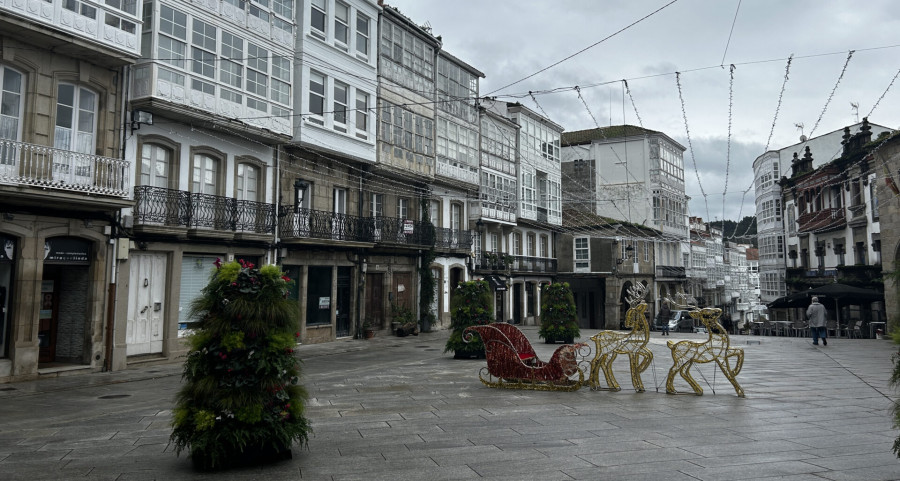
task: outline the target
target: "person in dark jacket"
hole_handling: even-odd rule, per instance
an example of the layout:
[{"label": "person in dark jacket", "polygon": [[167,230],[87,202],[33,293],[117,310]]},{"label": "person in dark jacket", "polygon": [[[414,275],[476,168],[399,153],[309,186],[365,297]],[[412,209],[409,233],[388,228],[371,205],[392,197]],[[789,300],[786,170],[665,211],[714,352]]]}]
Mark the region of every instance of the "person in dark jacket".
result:
[{"label": "person in dark jacket", "polygon": [[669,320],[671,316],[671,312],[667,301],[663,301],[657,315],[657,325],[661,326],[662,335],[669,335]]}]

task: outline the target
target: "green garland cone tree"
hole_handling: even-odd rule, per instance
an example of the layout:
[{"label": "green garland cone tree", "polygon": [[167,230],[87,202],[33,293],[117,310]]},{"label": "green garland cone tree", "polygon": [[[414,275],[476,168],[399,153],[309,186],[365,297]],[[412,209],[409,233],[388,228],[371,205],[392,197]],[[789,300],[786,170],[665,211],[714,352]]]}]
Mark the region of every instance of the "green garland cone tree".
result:
[{"label": "green garland cone tree", "polygon": [[468,343],[464,342],[462,336],[465,328],[475,325],[484,325],[493,322],[493,295],[486,281],[480,280],[463,282],[455,289],[450,303],[451,321],[451,332],[445,347],[444,352],[454,351],[454,358],[484,357],[484,347],[480,338],[476,336]]},{"label": "green garland cone tree", "polygon": [[177,455],[187,448],[196,467],[205,470],[259,463],[289,458],[293,443],[306,444],[312,427],[303,412],[308,394],[300,384],[300,362],[293,353],[299,326],[299,308],[285,296],[291,280],[276,266],[268,265],[258,268],[243,261],[222,264],[218,259],[209,283],[191,306],[191,317],[197,320],[183,372],[183,385],[177,397],[174,412],[172,439]]},{"label": "green garland cone tree", "polygon": [[539,337],[544,339],[546,343],[553,343],[560,341],[567,343],[573,343],[575,338],[580,337],[580,331],[577,322],[577,313],[573,294],[568,283],[544,284],[541,293],[541,324],[539,330]]}]

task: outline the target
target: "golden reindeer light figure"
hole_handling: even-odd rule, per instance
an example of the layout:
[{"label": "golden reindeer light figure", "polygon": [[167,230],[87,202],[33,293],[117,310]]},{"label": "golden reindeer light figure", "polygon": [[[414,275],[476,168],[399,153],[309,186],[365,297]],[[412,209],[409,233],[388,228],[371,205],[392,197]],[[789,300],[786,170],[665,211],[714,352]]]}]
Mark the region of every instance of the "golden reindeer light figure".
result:
[{"label": "golden reindeer light figure", "polygon": [[[628,355],[633,386],[637,392],[645,392],[640,375],[651,363],[654,354],[646,347],[649,340],[649,327],[648,322],[644,314],[648,306],[644,299],[647,293],[647,286],[637,283],[627,289],[626,301],[631,305],[626,314],[625,326],[631,329],[627,332],[605,330],[591,337],[596,346],[595,356],[591,363],[591,370],[589,381],[591,388],[595,390],[608,390],[617,391],[621,389],[614,376],[612,369],[612,364],[618,354]],[[608,388],[600,388],[599,372],[602,368]]]},{"label": "golden reindeer light figure", "polygon": [[[674,377],[677,372],[691,386],[696,395],[703,395],[703,390],[690,374],[690,370],[694,363],[706,363],[715,362],[733,386],[739,397],[744,397],[744,391],[735,378],[741,370],[744,357],[743,349],[730,347],[730,342],[728,334],[718,321],[722,311],[717,308],[694,309],[690,314],[692,318],[699,319],[706,328],[709,338],[703,342],[685,340],[676,342],[668,341],[667,345],[671,350],[673,361],[673,365],[669,371],[666,382],[666,392],[672,394],[678,393],[674,387]],[[735,366],[731,366],[731,359],[736,359]]]}]

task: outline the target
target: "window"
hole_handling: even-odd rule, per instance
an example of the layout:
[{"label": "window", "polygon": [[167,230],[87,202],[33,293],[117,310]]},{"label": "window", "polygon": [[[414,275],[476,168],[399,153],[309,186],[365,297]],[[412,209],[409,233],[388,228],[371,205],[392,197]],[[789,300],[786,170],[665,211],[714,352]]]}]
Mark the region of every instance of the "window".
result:
[{"label": "window", "polygon": [[432,141],[434,124],[432,120],[385,101],[381,101],[381,139],[384,143],[382,148],[397,158],[413,159],[420,163],[424,162],[424,157],[433,155]]},{"label": "window", "polygon": [[379,217],[383,216],[383,208],[384,194],[372,193],[370,195],[370,217]]},{"label": "window", "polygon": [[513,234],[513,255],[522,255],[522,234],[517,232]]},{"label": "window", "polygon": [[461,222],[462,208],[460,204],[453,203],[450,207],[450,228],[457,231],[461,229]]},{"label": "window", "polygon": [[192,176],[192,192],[213,195],[218,195],[218,181],[220,169],[220,163],[218,159],[205,154],[195,154],[193,159]]},{"label": "window", "polygon": [[382,23],[381,46],[381,55],[384,68],[379,68],[385,77],[405,87],[418,91],[423,95],[428,96],[434,92],[434,48],[426,43],[419,37],[399,25],[386,21]]},{"label": "window", "polygon": [[429,217],[432,224],[436,226],[440,226],[440,200],[431,200],[429,203]]},{"label": "window", "polygon": [[333,113],[334,129],[342,132],[346,132],[347,112],[347,108],[349,92],[349,86],[340,82],[336,81],[334,82],[333,97]]},{"label": "window", "polygon": [[650,248],[651,244],[648,240],[643,242],[644,246],[644,261],[649,263],[650,259]]},{"label": "window", "polygon": [[361,56],[368,57],[369,51],[369,25],[370,19],[365,15],[357,13],[356,22],[356,50],[358,55]]},{"label": "window", "polygon": [[398,198],[397,210],[397,214],[398,218],[403,219],[409,219],[409,199],[405,198]]},{"label": "window", "polygon": [[499,236],[495,233],[491,233],[489,236],[489,243],[488,250],[491,252],[499,252]]},{"label": "window", "polygon": [[549,247],[548,238],[545,234],[540,237],[540,249],[539,256],[542,257],[548,257],[549,250],[548,247]]},{"label": "window", "polygon": [[326,4],[326,0],[312,0],[311,5],[311,34],[323,40],[326,38],[326,19],[327,15]]},{"label": "window", "polygon": [[589,243],[589,238],[585,237],[579,237],[574,239],[574,247],[575,267],[576,271],[580,271],[589,270],[590,266]]},{"label": "window", "polygon": [[257,166],[246,163],[240,163],[238,166],[236,191],[236,199],[255,202],[260,200],[258,196],[259,192],[260,170]]},{"label": "window", "polygon": [[335,188],[333,194],[333,212],[336,214],[346,214],[347,190],[342,188]]},{"label": "window", "polygon": [[311,197],[312,187],[310,183],[298,180],[294,182],[295,190],[295,209],[311,209]]},{"label": "window", "polygon": [[141,147],[140,184],[144,186],[149,186],[163,188],[168,188],[172,155],[171,150],[157,144],[145,143]]},{"label": "window", "polygon": [[335,41],[338,47],[346,51],[349,37],[349,6],[339,1],[335,2],[334,33]]},{"label": "window", "polygon": [[528,256],[535,257],[535,238],[534,234],[528,234],[526,238],[526,247]]},{"label": "window", "polygon": [[283,17],[288,18],[293,18],[293,0],[272,0],[272,12]]},{"label": "window", "polygon": [[[56,124],[54,138],[54,148],[73,151],[85,154],[95,154],[95,136],[96,126],[95,113],[97,109],[97,95],[91,91],[71,84],[59,84],[57,93]],[[78,162],[90,162],[86,160]],[[85,168],[84,164],[80,168]]]},{"label": "window", "polygon": [[165,5],[160,5],[160,11],[159,30],[161,34],[158,41],[158,48],[157,57],[161,61],[180,68],[184,68],[184,61],[186,49],[187,31],[187,16],[182,12],[173,9]]},{"label": "window", "polygon": [[250,92],[260,96],[266,98],[268,91],[268,77],[269,59],[268,61],[269,52],[265,49],[257,45],[248,42],[247,67],[248,67],[247,78],[247,90]]},{"label": "window", "polygon": [[[24,88],[23,75],[0,64],[0,139],[18,141],[20,137],[20,120],[22,116],[23,94]],[[4,173],[4,165],[14,165],[17,160],[17,155],[12,146],[0,145],[0,173]]]},{"label": "window", "polygon": [[368,94],[357,91],[356,98],[356,137],[363,139],[368,139],[368,121],[369,117],[368,106],[368,101],[369,97]]},{"label": "window", "polygon": [[324,119],[321,118],[324,116],[325,90],[325,79],[323,75],[310,71],[309,100],[309,111],[310,113],[319,117],[319,119],[309,119],[312,121],[320,124],[324,124]]}]

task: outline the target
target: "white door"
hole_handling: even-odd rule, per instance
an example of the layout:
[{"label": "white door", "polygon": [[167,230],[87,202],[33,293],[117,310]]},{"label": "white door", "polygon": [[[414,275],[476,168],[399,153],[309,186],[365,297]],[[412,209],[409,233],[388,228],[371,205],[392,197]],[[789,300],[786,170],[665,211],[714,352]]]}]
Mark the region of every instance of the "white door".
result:
[{"label": "white door", "polygon": [[129,293],[129,303],[126,330],[126,352],[128,356],[144,354],[162,353],[164,330],[164,311],[166,304],[164,299],[166,282],[166,254],[142,253],[132,253],[130,258],[131,266]]}]

